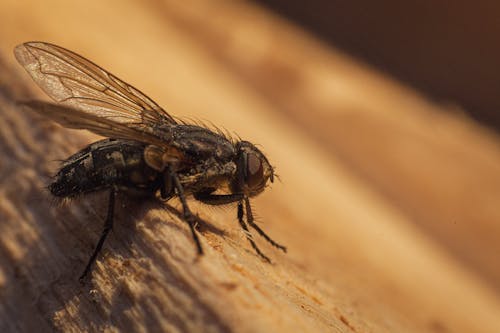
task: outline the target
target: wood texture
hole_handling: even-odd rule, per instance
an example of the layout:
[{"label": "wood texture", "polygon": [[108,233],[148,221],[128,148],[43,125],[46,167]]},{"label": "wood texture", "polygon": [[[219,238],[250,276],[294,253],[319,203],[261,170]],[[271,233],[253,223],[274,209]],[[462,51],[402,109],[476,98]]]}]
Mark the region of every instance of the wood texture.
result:
[{"label": "wood texture", "polygon": [[[288,23],[255,6],[240,2],[212,1],[183,6],[176,2],[88,1],[79,5],[56,0],[41,3],[5,1],[0,4],[1,67],[0,72],[0,237],[0,331],[70,331],[329,332],[500,332],[500,270],[496,262],[499,251],[500,138],[447,107],[436,105],[398,83],[324,45]],[[77,279],[97,239],[105,215],[106,194],[99,194],[64,205],[54,204],[44,189],[60,161],[97,138],[87,132],[64,129],[43,118],[19,109],[14,102],[29,97],[45,98],[13,59],[12,47],[27,40],[42,40],[57,43],[88,57],[149,95],[176,116],[208,120],[262,145],[282,179],[253,203],[263,227],[274,238],[290,248],[287,256],[256,239],[275,264],[267,265],[252,252],[235,220],[235,208],[213,209],[192,202],[192,208],[205,222],[199,227],[206,256],[198,258],[187,227],[175,214],[176,201],[169,207],[120,196],[117,222],[94,271],[92,283],[82,287]]]}]

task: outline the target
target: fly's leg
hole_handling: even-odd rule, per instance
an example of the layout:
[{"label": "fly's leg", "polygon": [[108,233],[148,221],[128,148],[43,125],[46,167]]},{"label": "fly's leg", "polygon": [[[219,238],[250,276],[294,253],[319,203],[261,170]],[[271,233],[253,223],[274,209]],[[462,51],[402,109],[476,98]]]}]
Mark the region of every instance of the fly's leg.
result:
[{"label": "fly's leg", "polygon": [[245,198],[245,205],[247,216],[247,221],[250,226],[251,227],[257,231],[263,238],[267,240],[270,244],[286,253],[287,251],[286,247],[277,243],[268,236],[254,221],[253,215],[251,210],[251,206],[248,198]]},{"label": "fly's leg", "polygon": [[163,174],[161,175],[160,194],[160,198],[165,201],[169,199],[172,195],[172,178],[170,174],[171,173],[170,171],[168,175]]},{"label": "fly's leg", "polygon": [[105,240],[107,236],[112,228],[113,224],[114,211],[115,199],[115,189],[111,189],[110,192],[108,204],[108,210],[107,215],[101,235],[99,240],[94,251],[87,264],[85,269],[79,279],[82,282],[90,272],[91,268],[103,246]]},{"label": "fly's leg", "polygon": [[240,202],[243,198],[243,194],[212,194],[209,192],[197,192],[199,193],[194,193],[193,195],[195,199],[209,205],[223,205],[236,202]]},{"label": "fly's leg", "polygon": [[271,261],[267,256],[262,253],[255,243],[249,230],[247,225],[244,220],[244,216],[243,203],[240,201],[237,208],[238,210],[237,214],[238,216],[238,220],[240,224],[243,229],[247,239],[250,243],[253,248],[260,257],[269,263],[271,263]]},{"label": "fly's leg", "polygon": [[184,219],[188,224],[190,228],[192,235],[197,247],[198,252],[200,255],[204,253],[203,252],[198,236],[195,230],[195,217],[190,210],[188,206],[183,188],[175,172],[174,172],[168,167],[169,174],[177,191],[179,197],[183,207],[183,215]]},{"label": "fly's leg", "polygon": [[265,239],[272,245],[286,253],[287,251],[286,247],[277,243],[268,236],[254,221],[250,203],[248,198],[244,198],[244,194],[212,194],[209,192],[200,192],[194,194],[195,199],[207,204],[214,205],[222,205],[238,201],[238,220],[245,233],[247,238],[257,253],[268,262],[271,261],[258,249],[248,229],[248,227],[244,220],[244,214],[243,199],[245,202],[245,207],[248,225],[254,229]]}]

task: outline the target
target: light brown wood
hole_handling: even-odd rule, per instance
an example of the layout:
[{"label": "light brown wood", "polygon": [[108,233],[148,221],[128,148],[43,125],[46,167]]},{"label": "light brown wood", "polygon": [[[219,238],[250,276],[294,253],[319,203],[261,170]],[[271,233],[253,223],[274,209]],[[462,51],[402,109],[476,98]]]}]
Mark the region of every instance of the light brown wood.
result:
[{"label": "light brown wood", "polygon": [[[182,6],[176,2],[88,1],[79,5],[55,0],[42,2],[1,2],[0,135],[0,331],[178,331],[295,332],[500,332],[499,268],[494,260],[499,256],[500,138],[446,106],[435,105],[404,86],[326,46],[286,22],[251,4],[236,2],[214,1]],[[161,204],[119,196],[117,223],[94,270],[92,283],[82,287],[77,279],[98,237],[106,211],[106,194],[98,194],[64,205],[53,204],[45,188],[61,160],[98,138],[86,132],[64,129],[39,116],[20,110],[14,101],[30,97],[45,98],[12,57],[12,47],[29,39],[53,42],[80,53],[147,93],[174,115],[210,121],[261,145],[282,179],[253,202],[264,230],[290,249],[286,256],[257,238],[258,243],[275,264],[265,264],[254,254],[237,224],[235,208],[215,209],[190,202],[205,223],[199,227],[206,255],[198,259],[187,225]]]}]

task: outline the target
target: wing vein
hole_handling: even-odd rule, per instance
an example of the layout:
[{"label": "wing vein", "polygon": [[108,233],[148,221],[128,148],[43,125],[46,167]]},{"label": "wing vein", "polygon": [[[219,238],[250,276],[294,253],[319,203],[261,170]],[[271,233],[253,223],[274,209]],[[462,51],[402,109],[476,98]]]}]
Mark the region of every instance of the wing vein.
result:
[{"label": "wing vein", "polygon": [[53,99],[61,105],[59,106],[42,102],[29,104],[31,108],[36,109],[66,127],[87,129],[101,135],[117,138],[131,139],[164,147],[164,149],[172,149],[173,128],[178,125],[174,118],[147,96],[137,89],[85,58],[64,48],[52,44],[41,42],[28,42],[15,47],[15,54],[18,61],[26,70],[37,84]]}]

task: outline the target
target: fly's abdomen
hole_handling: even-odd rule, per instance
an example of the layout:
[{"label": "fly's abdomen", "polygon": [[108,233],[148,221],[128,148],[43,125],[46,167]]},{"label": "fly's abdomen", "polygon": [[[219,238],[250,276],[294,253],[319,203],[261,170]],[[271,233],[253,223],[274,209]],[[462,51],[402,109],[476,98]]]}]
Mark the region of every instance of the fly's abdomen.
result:
[{"label": "fly's abdomen", "polygon": [[54,181],[49,185],[49,190],[54,196],[63,197],[70,197],[114,187],[125,190],[147,194],[154,194],[159,186],[159,174],[146,164],[143,156],[145,145],[139,142],[126,140],[106,139],[92,144],[86,148],[67,159],[55,177]]}]

